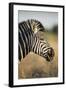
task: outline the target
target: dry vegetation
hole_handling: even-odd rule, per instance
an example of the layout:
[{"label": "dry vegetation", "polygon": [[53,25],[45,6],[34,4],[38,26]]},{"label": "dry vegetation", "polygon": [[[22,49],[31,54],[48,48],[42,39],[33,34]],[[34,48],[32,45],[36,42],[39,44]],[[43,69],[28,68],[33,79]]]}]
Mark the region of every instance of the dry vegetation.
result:
[{"label": "dry vegetation", "polygon": [[[47,61],[42,57],[38,55],[31,52],[23,59],[21,63],[19,63],[18,68],[18,75],[19,79],[24,78],[22,79],[27,78],[39,78],[44,77],[42,78],[49,77],[57,77],[58,75],[58,47],[57,36],[52,34],[47,33],[47,39],[50,44],[54,49],[55,53],[55,57],[54,57],[53,61],[49,62]],[[40,36],[44,36],[44,33],[40,33],[39,37]]]}]

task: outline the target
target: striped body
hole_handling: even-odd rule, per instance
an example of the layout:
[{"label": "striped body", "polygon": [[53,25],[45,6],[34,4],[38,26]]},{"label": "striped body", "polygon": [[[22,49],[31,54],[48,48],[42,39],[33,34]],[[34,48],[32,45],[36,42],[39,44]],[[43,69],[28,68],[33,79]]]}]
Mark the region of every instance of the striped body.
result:
[{"label": "striped body", "polygon": [[19,51],[18,54],[20,62],[22,58],[23,58],[31,51],[45,58],[46,58],[46,60],[50,61],[50,58],[52,60],[54,56],[54,51],[50,46],[46,40],[42,40],[38,38],[36,34],[35,35],[34,30],[36,30],[36,32],[40,30],[44,29],[44,28],[40,22],[35,20],[30,20],[26,21],[19,23],[18,28],[20,29],[18,30],[19,36],[19,40],[18,49]]}]

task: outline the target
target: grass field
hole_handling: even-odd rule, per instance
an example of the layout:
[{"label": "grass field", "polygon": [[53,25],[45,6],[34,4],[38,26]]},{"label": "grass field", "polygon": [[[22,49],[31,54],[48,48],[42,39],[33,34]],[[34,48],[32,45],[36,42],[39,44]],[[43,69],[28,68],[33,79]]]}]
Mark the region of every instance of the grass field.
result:
[{"label": "grass field", "polygon": [[[38,55],[31,52],[23,59],[21,63],[19,63],[18,68],[18,77],[19,79],[32,78],[40,78],[44,77],[42,78],[49,77],[57,77],[58,75],[58,44],[57,35],[56,34],[46,33],[46,35],[48,41],[53,48],[55,53],[55,55],[53,61],[50,62],[46,61],[46,59]],[[39,33],[39,37],[40,36],[44,37],[45,35],[44,33]]]}]

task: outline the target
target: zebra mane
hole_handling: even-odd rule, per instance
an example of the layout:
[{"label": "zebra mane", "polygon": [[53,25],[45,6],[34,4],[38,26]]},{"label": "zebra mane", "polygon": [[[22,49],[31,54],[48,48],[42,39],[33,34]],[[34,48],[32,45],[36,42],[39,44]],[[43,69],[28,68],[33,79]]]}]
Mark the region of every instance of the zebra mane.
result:
[{"label": "zebra mane", "polygon": [[45,29],[41,22],[37,20],[33,19],[29,19],[20,23],[26,22],[26,24],[27,24],[30,29],[31,27],[31,29],[35,34],[39,31],[45,31]]},{"label": "zebra mane", "polygon": [[31,26],[33,32],[36,33],[39,31],[45,31],[45,29],[41,22],[37,20],[33,19],[29,20],[26,21],[29,22],[30,22]]}]

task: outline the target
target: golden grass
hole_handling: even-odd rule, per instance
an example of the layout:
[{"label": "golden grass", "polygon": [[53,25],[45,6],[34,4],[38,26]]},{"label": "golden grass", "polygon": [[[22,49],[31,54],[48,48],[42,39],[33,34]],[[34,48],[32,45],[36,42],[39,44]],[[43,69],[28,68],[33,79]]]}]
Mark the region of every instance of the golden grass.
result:
[{"label": "golden grass", "polygon": [[52,34],[47,33],[47,39],[50,44],[53,48],[55,52],[55,55],[53,61],[50,62],[46,61],[46,59],[38,55],[31,52],[20,62],[22,63],[19,63],[18,68],[18,77],[19,79],[23,79],[27,78],[25,79],[30,78],[39,78],[44,77],[42,78],[49,77],[57,77],[58,75],[58,47],[57,36]]}]

